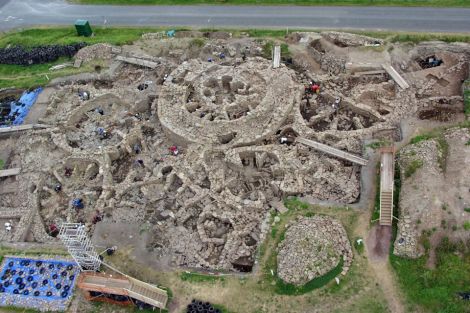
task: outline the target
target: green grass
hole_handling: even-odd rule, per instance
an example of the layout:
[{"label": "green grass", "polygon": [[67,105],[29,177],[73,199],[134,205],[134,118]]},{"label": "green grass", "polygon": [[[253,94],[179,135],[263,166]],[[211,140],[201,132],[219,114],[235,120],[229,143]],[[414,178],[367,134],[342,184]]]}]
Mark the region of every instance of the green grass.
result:
[{"label": "green grass", "polygon": [[[437,261],[435,270],[426,268],[426,261],[427,255],[416,259],[409,259],[391,255],[391,265],[397,275],[399,283],[407,298],[412,306],[421,306],[427,311],[431,312],[454,313],[468,312],[468,302],[459,299],[456,295],[457,292],[468,291],[468,286],[470,286],[470,255],[468,252],[464,253],[460,246],[450,243],[445,237],[436,249]],[[456,254],[457,250],[461,253]],[[413,311],[417,311],[414,307]]]},{"label": "green grass", "polygon": [[378,221],[380,217],[380,160],[377,164],[376,169],[376,182],[375,197],[373,211],[371,217],[371,223]]},{"label": "green grass", "polygon": [[195,283],[203,282],[210,282],[212,283],[220,281],[225,281],[225,277],[221,276],[210,275],[206,275],[198,273],[186,272],[182,272],[180,275],[181,280],[191,282],[197,282]]},{"label": "green grass", "polygon": [[468,231],[469,229],[470,231],[470,221],[465,221],[463,225],[463,228]]},{"label": "green grass", "polygon": [[466,207],[465,209],[464,207],[464,211],[470,213],[470,207]]},{"label": "green grass", "polygon": [[380,140],[376,141],[366,145],[366,147],[370,148],[375,150],[380,148],[383,147],[387,146],[391,144],[390,141],[386,140]]},{"label": "green grass", "polygon": [[321,288],[327,284],[341,273],[343,264],[343,260],[341,257],[340,260],[336,267],[327,273],[319,277],[315,278],[303,285],[299,286],[294,285],[286,283],[277,276],[276,281],[275,289],[276,293],[286,295],[301,295],[309,292],[315,289]]},{"label": "green grass", "polygon": [[[364,251],[364,245],[365,243],[363,239],[358,237],[356,239],[355,237],[354,243],[354,247],[358,253],[358,254],[362,254]],[[357,243],[358,239],[362,239],[363,241],[359,244]]]},{"label": "green grass", "polygon": [[54,27],[29,29],[18,31],[13,31],[5,33],[0,37],[0,49],[10,45],[20,45],[26,47],[32,47],[42,45],[61,44],[61,45],[81,42],[85,42],[89,44],[104,43],[108,43],[118,45],[130,44],[140,38],[143,33],[150,32],[155,32],[163,30],[163,28],[149,27],[140,28],[124,27],[118,27],[106,28],[93,26],[94,36],[90,37],[77,36],[75,28],[73,26],[69,27]]},{"label": "green grass", "polygon": [[222,313],[236,313],[236,312],[229,310],[223,306],[218,304],[212,304],[212,305],[215,309],[219,309]]},{"label": "green grass", "polygon": [[412,160],[407,166],[404,173],[405,177],[408,178],[412,176],[417,170],[423,166],[423,161],[419,159],[414,159],[416,160]]},{"label": "green grass", "polygon": [[0,170],[2,170],[4,166],[4,162],[1,158],[0,160]]},{"label": "green grass", "polygon": [[29,313],[37,313],[41,312],[39,310],[29,309],[12,306],[5,306],[1,308],[0,312],[12,312]]},{"label": "green grass", "polygon": [[464,91],[464,111],[466,116],[469,116],[470,114],[470,89]]},{"label": "green grass", "polygon": [[[416,144],[420,142],[432,139],[436,140],[439,154],[438,155],[438,164],[442,171],[445,171],[446,167],[446,163],[449,149],[449,146],[444,136],[444,131],[448,128],[438,128],[428,133],[416,136],[411,139],[410,144]],[[406,177],[410,177],[408,176],[405,174]]]},{"label": "green grass", "polygon": [[200,4],[223,5],[320,5],[343,6],[349,5],[360,6],[422,6],[445,7],[466,7],[470,6],[467,0],[444,0],[440,1],[436,0],[130,0],[76,0],[76,2],[91,4],[116,4],[127,5],[131,4],[138,5],[193,5]]},{"label": "green grass", "polygon": [[101,65],[99,61],[93,61],[79,68],[68,67],[60,70],[53,71],[49,71],[50,66],[72,61],[65,58],[62,58],[57,61],[43,64],[37,64],[29,66],[12,65],[0,64],[0,88],[14,87],[27,89],[39,86],[43,86],[53,79],[59,77],[67,76],[84,72],[90,72],[94,71],[94,65]]},{"label": "green grass", "polygon": [[310,206],[308,203],[306,203],[301,201],[296,197],[289,197],[291,198],[287,198],[284,202],[284,205],[290,210],[296,211],[297,210],[305,210],[311,207]]},{"label": "green grass", "polygon": [[[274,43],[273,41],[269,41],[265,43],[263,47],[263,55],[265,58],[270,59],[272,58],[272,54]],[[290,55],[289,49],[287,44],[282,43],[281,46],[281,52],[282,58],[288,58]]]}]

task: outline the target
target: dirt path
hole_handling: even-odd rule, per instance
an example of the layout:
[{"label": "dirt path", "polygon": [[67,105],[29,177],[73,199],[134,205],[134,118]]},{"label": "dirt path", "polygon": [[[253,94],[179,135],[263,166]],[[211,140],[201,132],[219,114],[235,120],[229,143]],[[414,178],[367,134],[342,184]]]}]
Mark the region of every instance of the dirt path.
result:
[{"label": "dirt path", "polygon": [[367,234],[365,248],[369,261],[370,267],[374,272],[378,283],[382,289],[388,304],[390,311],[394,313],[404,313],[405,311],[401,294],[398,288],[389,263],[389,252],[392,235],[391,227],[376,225],[371,228]]}]

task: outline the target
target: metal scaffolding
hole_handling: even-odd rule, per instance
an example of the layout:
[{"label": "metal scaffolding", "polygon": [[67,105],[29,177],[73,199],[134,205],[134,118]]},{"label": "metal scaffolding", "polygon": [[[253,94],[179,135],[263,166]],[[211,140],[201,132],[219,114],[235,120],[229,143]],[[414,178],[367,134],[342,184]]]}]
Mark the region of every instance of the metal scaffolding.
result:
[{"label": "metal scaffolding", "polygon": [[68,251],[76,262],[80,267],[82,271],[97,271],[101,265],[101,261],[90,240],[86,233],[84,225],[80,223],[63,223],[60,227],[59,238],[67,248]]}]

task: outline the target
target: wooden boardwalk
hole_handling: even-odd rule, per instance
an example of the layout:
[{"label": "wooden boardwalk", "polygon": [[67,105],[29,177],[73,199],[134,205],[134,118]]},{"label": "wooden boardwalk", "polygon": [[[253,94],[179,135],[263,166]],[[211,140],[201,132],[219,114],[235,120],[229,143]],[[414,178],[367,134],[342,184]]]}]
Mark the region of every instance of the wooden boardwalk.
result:
[{"label": "wooden boardwalk", "polygon": [[382,67],[402,89],[406,89],[409,88],[409,85],[397,71],[390,65],[383,64]]},{"label": "wooden boardwalk", "polygon": [[297,137],[296,140],[298,142],[313,148],[317,150],[339,158],[344,159],[353,163],[358,164],[363,166],[367,164],[368,160],[348,152],[343,151],[321,143],[311,140],[300,137]]},{"label": "wooden boardwalk", "polygon": [[10,169],[0,170],[0,177],[5,177],[18,175],[21,171],[21,168],[12,168]]},{"label": "wooden boardwalk", "polygon": [[393,202],[394,180],[394,151],[392,147],[388,148],[384,148],[381,150],[380,167],[380,216],[379,223],[380,225],[391,226],[393,217]]},{"label": "wooden boardwalk", "polygon": [[158,65],[158,63],[142,59],[134,57],[117,56],[116,59],[117,60],[132,64],[150,68],[153,69],[155,69]]},{"label": "wooden boardwalk", "polygon": [[278,68],[280,67],[281,57],[281,46],[277,45],[275,45],[273,49],[273,68]]},{"label": "wooden boardwalk", "polygon": [[24,124],[26,125],[22,125],[5,127],[0,128],[0,134],[4,134],[22,131],[34,129],[43,129],[51,127],[50,125],[42,124]]}]

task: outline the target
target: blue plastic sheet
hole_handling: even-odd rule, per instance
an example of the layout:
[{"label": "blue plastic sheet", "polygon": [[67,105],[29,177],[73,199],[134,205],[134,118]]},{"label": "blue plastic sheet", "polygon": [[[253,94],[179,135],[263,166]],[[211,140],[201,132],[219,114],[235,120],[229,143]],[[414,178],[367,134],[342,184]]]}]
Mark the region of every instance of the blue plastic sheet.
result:
[{"label": "blue plastic sheet", "polygon": [[57,308],[65,308],[72,295],[74,285],[79,271],[76,264],[68,261],[46,260],[6,257],[3,261],[3,265],[0,271],[0,306],[11,305],[22,307],[31,307],[39,310],[44,303],[48,303],[56,302],[54,306]]},{"label": "blue plastic sheet", "polygon": [[43,89],[40,87],[32,91],[25,91],[22,95],[18,101],[12,101],[10,105],[11,110],[8,116],[12,121],[10,125],[5,124],[0,126],[3,127],[13,125],[21,125],[24,121],[34,103],[36,102],[37,98]]}]

